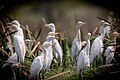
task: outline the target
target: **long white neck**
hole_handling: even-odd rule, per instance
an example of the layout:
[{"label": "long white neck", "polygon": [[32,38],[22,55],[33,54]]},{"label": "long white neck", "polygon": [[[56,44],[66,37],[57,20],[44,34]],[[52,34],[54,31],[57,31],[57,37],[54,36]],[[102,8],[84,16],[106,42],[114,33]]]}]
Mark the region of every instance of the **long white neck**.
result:
[{"label": "long white neck", "polygon": [[116,37],[114,37],[112,41],[113,41],[113,45],[115,45],[114,47],[116,48]]},{"label": "long white neck", "polygon": [[51,28],[51,32],[55,32],[56,31],[55,27],[53,28]]},{"label": "long white neck", "polygon": [[77,34],[78,42],[81,43],[81,32],[79,28],[77,31]]},{"label": "long white neck", "polygon": [[88,36],[88,38],[87,43],[85,49],[86,47],[86,55],[89,56],[90,44],[90,36]]},{"label": "long white neck", "polygon": [[46,57],[47,51],[46,47],[43,47],[44,55],[44,60]]},{"label": "long white neck", "polygon": [[100,35],[101,40],[103,41],[105,36],[105,32],[104,29],[103,29]]}]

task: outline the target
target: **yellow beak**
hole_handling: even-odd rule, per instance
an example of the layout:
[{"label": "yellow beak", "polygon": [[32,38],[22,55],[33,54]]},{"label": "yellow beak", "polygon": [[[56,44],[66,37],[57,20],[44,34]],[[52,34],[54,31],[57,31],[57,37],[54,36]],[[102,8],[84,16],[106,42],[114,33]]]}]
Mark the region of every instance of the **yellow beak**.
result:
[{"label": "yellow beak", "polygon": [[46,24],[43,26],[48,27],[49,27],[49,24]]},{"label": "yellow beak", "polygon": [[49,32],[48,35],[55,35],[62,34],[60,32]]}]

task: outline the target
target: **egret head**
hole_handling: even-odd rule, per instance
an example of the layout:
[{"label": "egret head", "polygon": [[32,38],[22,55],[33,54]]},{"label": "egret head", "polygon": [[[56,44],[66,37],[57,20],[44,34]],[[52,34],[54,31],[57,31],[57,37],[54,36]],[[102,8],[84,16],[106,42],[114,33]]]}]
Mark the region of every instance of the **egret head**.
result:
[{"label": "egret head", "polygon": [[119,33],[115,31],[116,32],[112,32],[110,36],[113,40],[114,37],[119,37],[120,35],[120,33]]},{"label": "egret head", "polygon": [[20,27],[20,23],[16,20],[15,20],[11,22],[12,25],[16,25],[16,26]]},{"label": "egret head", "polygon": [[88,36],[91,36],[91,33],[88,33]]},{"label": "egret head", "polygon": [[55,36],[49,35],[46,37],[46,40],[51,40],[55,38]]},{"label": "egret head", "polygon": [[88,33],[88,37],[90,40],[91,33]]},{"label": "egret head", "polygon": [[50,46],[51,46],[55,45],[50,42],[46,42],[48,41],[44,42],[42,46],[43,48],[43,49]]},{"label": "egret head", "polygon": [[112,25],[110,23],[106,22],[103,20],[101,20],[99,24],[99,33],[100,35],[103,31],[104,30],[104,33],[108,32],[107,31],[103,29],[105,28],[106,27],[110,27]]},{"label": "egret head", "polygon": [[55,25],[52,23],[48,24],[45,24],[45,26],[50,28],[52,32],[55,32]]},{"label": "egret head", "polygon": [[12,21],[13,22],[6,24],[10,27],[7,28],[12,28],[13,30],[16,29],[16,30],[20,27],[20,23],[16,20]]},{"label": "egret head", "polygon": [[76,27],[78,29],[84,25],[85,24],[87,23],[80,21],[78,21]]},{"label": "egret head", "polygon": [[111,26],[111,24],[107,22],[106,22],[103,20],[100,21],[100,26],[103,26],[103,28],[108,27],[106,26]]}]

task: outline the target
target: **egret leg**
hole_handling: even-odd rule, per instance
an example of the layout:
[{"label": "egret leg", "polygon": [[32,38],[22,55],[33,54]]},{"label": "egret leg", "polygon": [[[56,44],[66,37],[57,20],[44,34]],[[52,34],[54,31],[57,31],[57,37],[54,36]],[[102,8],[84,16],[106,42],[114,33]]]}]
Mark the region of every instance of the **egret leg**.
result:
[{"label": "egret leg", "polygon": [[39,74],[39,78],[40,80],[44,80],[44,71],[40,71]]},{"label": "egret leg", "polygon": [[13,74],[13,80],[16,80],[16,76],[15,72],[17,72],[15,70],[17,69],[18,65],[14,64],[12,64],[11,67]]},{"label": "egret leg", "polygon": [[43,70],[42,79],[44,80],[44,72]]},{"label": "egret leg", "polygon": [[79,79],[81,79],[82,74],[82,70],[81,68],[79,75]]},{"label": "egret leg", "polygon": [[16,80],[16,75],[14,69],[12,69],[13,75],[13,79],[11,80]]},{"label": "egret leg", "polygon": [[114,57],[113,59],[116,64],[118,64],[116,60],[115,59]]},{"label": "egret leg", "polygon": [[96,58],[96,66],[97,68],[99,63],[98,62],[98,58]]},{"label": "egret leg", "polygon": [[41,74],[41,70],[39,73],[39,79],[41,80],[41,75],[40,77]]}]

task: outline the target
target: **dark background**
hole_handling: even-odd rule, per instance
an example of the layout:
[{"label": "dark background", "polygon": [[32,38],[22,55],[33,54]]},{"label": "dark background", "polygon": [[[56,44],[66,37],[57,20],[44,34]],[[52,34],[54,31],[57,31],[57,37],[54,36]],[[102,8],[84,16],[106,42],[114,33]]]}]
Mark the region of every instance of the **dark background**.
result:
[{"label": "dark background", "polygon": [[[3,7],[4,5],[3,12],[7,11],[5,10],[10,10],[14,7],[17,7],[19,5],[31,3],[37,3],[35,2],[42,3],[48,2],[46,3],[55,2],[69,1],[73,1],[71,0],[0,0],[0,7]],[[99,6],[110,9],[117,11],[120,11],[119,8],[120,7],[119,4],[119,0],[72,0],[78,2],[82,1],[86,2]]]}]

